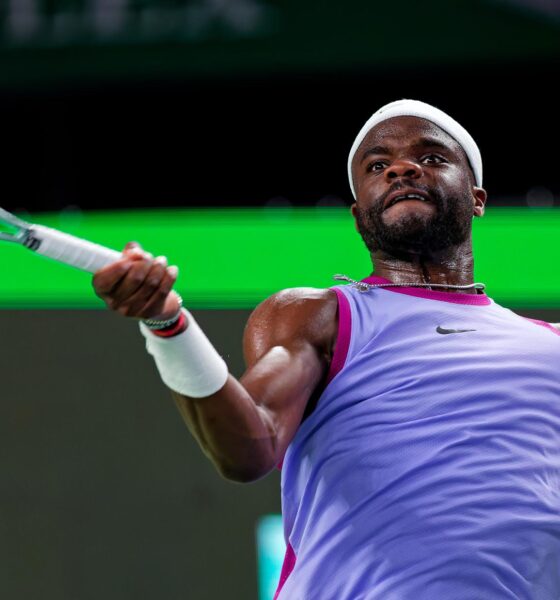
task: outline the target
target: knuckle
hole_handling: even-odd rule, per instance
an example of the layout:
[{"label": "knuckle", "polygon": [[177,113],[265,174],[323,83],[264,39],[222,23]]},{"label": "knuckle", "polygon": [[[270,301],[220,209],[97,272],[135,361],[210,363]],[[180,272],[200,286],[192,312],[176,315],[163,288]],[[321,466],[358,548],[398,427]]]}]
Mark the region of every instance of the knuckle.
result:
[{"label": "knuckle", "polygon": [[130,306],[126,305],[122,304],[124,305],[121,305],[116,309],[119,314],[123,316],[129,316],[130,312]]},{"label": "knuckle", "polygon": [[130,278],[131,283],[132,283],[136,285],[141,285],[144,280],[144,274],[139,271],[135,271],[131,273]]},{"label": "knuckle", "polygon": [[99,296],[104,299],[106,296],[107,298],[110,293],[112,288],[108,286],[100,286],[96,288],[95,289],[95,293]]},{"label": "knuckle", "polygon": [[145,284],[149,289],[154,290],[158,287],[160,282],[159,278],[155,277],[150,277],[146,279]]},{"label": "knuckle", "polygon": [[101,277],[99,275],[95,275],[92,280],[92,286],[94,289],[96,293],[101,294],[99,293],[104,293],[106,286],[103,285],[103,281]]}]

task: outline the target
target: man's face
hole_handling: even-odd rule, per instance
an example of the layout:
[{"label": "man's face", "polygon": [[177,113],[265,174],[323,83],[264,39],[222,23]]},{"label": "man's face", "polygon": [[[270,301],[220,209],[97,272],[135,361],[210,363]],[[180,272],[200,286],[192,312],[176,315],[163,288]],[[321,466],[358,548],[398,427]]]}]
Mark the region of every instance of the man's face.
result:
[{"label": "man's face", "polygon": [[[395,255],[412,253],[428,256],[435,252],[464,242],[470,238],[473,215],[482,216],[487,195],[483,189],[474,187],[474,179],[464,152],[459,144],[436,125],[424,119],[415,117],[393,117],[377,125],[368,133],[355,154],[352,165],[357,201],[352,207],[357,228],[371,254],[380,249]],[[392,205],[388,204],[395,194],[415,192],[423,196],[428,202],[413,199],[399,201]]]}]

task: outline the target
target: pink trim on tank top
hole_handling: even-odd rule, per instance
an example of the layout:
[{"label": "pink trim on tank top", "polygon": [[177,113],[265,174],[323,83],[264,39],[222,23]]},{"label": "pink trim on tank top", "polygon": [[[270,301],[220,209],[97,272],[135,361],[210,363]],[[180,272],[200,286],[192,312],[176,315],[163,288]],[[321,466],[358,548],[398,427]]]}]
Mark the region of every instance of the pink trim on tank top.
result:
[{"label": "pink trim on tank top", "polygon": [[281,590],[287,579],[293,570],[295,566],[296,560],[296,556],[292,547],[288,542],[279,580],[278,586],[274,595],[273,600],[276,600]]},{"label": "pink trim on tank top", "polygon": [[[422,288],[406,287],[385,287],[380,289],[403,294],[430,299],[454,303],[473,305],[487,305],[491,304],[491,300],[486,294],[482,293],[473,294],[467,293],[446,292],[434,291]],[[374,275],[370,275],[360,281],[367,283],[393,283],[388,279]]]},{"label": "pink trim on tank top", "polygon": [[560,330],[556,328],[552,325],[550,323],[544,322],[544,321],[526,317],[523,317],[523,318],[533,322],[536,324],[543,326],[553,331],[555,334],[560,335]]},{"label": "pink trim on tank top", "polygon": [[[325,385],[325,388],[342,368],[346,360],[350,342],[351,324],[351,313],[349,301],[343,292],[339,288],[333,287],[331,289],[336,292],[338,303],[338,329],[334,352],[330,365]],[[282,470],[283,459],[276,465],[277,470]]]},{"label": "pink trim on tank top", "polygon": [[349,301],[343,292],[339,288],[333,287],[338,299],[338,329],[336,342],[334,351],[326,381],[326,386],[338,374],[344,365],[347,355],[350,341],[351,325],[351,313]]}]

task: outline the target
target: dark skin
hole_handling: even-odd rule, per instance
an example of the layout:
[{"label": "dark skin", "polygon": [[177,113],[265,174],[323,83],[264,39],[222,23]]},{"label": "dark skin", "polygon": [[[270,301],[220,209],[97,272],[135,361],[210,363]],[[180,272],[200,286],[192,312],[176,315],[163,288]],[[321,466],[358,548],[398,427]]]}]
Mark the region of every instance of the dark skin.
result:
[{"label": "dark skin", "polygon": [[[192,398],[172,391],[172,396],[188,428],[221,475],[231,481],[250,482],[265,476],[279,463],[302,421],[312,412],[323,389],[335,348],[338,326],[338,304],[335,292],[329,289],[293,288],[280,291],[260,303],[251,314],[244,330],[243,347],[246,370],[239,380],[229,374],[225,385],[217,392],[205,398]],[[487,192],[476,186],[463,151],[446,133],[423,119],[400,117],[382,122],[369,133],[356,154],[353,170],[357,199],[351,208],[356,228],[369,246],[376,266],[375,273],[396,283],[403,282],[464,284],[472,282],[473,263],[469,220],[483,215]],[[175,280],[163,264],[146,255],[135,242],[126,245],[122,259],[98,271],[93,278],[94,291],[115,311],[126,317],[165,319],[175,314],[178,308],[177,296],[171,290]],[[419,201],[405,201],[381,212],[381,204],[388,193],[400,185],[421,188],[430,195],[433,203],[424,205]],[[438,234],[456,218],[462,221],[448,241],[461,241],[454,245],[439,248]],[[388,152],[361,160],[364,150],[382,144]],[[422,137],[434,139],[444,147],[418,149],[417,144]],[[380,248],[371,231],[376,231],[385,245]],[[445,162],[426,156],[439,154]],[[371,223],[376,214],[379,222]]]}]

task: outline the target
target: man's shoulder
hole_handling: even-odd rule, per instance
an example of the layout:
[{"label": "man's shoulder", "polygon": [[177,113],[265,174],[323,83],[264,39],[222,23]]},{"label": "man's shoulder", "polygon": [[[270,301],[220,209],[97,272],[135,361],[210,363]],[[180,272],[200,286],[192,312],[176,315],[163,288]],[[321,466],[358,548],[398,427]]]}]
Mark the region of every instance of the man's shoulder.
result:
[{"label": "man's shoulder", "polygon": [[336,295],[333,289],[327,288],[301,287],[295,287],[291,288],[285,288],[268,297],[267,299],[282,305],[300,304],[303,302],[336,302]]},{"label": "man's shoulder", "polygon": [[315,320],[319,320],[326,319],[330,321],[335,315],[338,304],[337,296],[334,290],[327,288],[299,287],[293,287],[280,290],[266,299],[262,304],[266,303],[273,311],[280,313],[284,316],[291,314],[303,318],[307,318],[311,317]]},{"label": "man's shoulder", "polygon": [[337,328],[337,313],[338,301],[335,291],[328,288],[294,287],[280,290],[262,301],[254,310],[249,320],[256,324],[283,330],[290,336],[296,335],[304,337],[314,344],[329,351],[336,336]]}]

